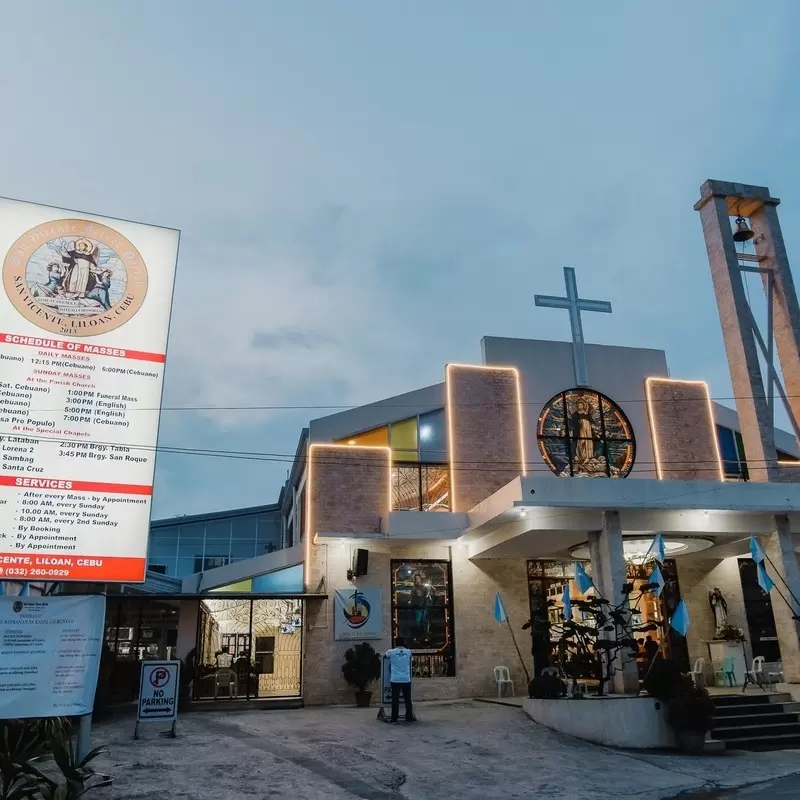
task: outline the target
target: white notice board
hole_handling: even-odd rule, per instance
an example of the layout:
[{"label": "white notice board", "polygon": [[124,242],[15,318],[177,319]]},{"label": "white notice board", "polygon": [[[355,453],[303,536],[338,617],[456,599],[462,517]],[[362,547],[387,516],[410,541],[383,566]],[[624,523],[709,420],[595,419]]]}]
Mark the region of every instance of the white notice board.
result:
[{"label": "white notice board", "polygon": [[0,198],[0,453],[0,580],[42,581],[143,582],[145,578],[151,502],[168,330],[179,239],[178,231]]},{"label": "white notice board", "polygon": [[23,597],[0,597],[0,719],[84,715],[92,713],[98,676],[105,617],[105,596],[87,596]]}]

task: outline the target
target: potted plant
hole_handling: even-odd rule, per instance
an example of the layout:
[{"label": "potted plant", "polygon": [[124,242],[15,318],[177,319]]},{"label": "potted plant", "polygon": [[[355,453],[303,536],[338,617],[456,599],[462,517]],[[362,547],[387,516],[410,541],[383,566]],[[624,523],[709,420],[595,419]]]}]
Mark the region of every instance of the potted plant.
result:
[{"label": "potted plant", "polygon": [[714,705],[706,689],[694,686],[689,678],[684,676],[685,680],[677,694],[667,705],[668,719],[674,731],[678,745],[686,752],[703,752],[706,735],[711,727],[714,710]]},{"label": "potted plant", "polygon": [[742,629],[729,624],[727,624],[718,629],[713,638],[716,640],[738,642],[743,642],[745,639]]},{"label": "potted plant", "polygon": [[657,658],[653,663],[644,682],[644,689],[652,696],[665,704],[667,712],[667,719],[675,734],[676,741],[679,747],[688,752],[703,752],[705,737],[711,727],[714,710],[713,702],[706,689],[695,687],[690,677],[682,673],[677,663],[669,659]]},{"label": "potted plant", "polygon": [[342,671],[345,681],[356,689],[355,696],[357,707],[369,707],[371,699],[371,692],[367,691],[367,685],[381,678],[381,660],[379,655],[367,641],[360,644],[356,644],[345,653],[345,662],[342,667]]}]

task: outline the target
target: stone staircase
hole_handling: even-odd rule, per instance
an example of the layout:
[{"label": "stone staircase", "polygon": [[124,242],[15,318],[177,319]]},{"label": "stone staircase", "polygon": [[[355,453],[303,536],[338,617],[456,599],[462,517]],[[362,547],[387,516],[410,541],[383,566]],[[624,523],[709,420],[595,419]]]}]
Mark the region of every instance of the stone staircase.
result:
[{"label": "stone staircase", "polygon": [[800,748],[800,703],[792,702],[790,694],[768,694],[759,690],[750,694],[712,695],[715,711],[712,724],[711,738],[725,743],[727,749],[771,750]]}]

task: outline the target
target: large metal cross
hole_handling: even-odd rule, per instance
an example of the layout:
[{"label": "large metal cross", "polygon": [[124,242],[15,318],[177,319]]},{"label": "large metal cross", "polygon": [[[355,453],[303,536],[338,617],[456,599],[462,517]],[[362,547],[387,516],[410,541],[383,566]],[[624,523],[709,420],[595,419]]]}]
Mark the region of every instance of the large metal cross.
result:
[{"label": "large metal cross", "polygon": [[564,272],[566,288],[566,297],[534,295],[535,306],[565,309],[569,310],[573,347],[573,357],[576,386],[588,386],[588,375],[581,316],[581,311],[588,311],[606,313],[612,313],[612,307],[610,302],[584,299],[579,298],[574,267],[564,267]]}]

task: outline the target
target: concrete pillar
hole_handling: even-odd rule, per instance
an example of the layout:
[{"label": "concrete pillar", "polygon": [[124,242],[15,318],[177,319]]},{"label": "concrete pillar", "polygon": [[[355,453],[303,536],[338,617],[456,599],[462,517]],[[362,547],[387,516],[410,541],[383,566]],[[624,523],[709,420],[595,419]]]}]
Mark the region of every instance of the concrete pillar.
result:
[{"label": "concrete pillar", "polygon": [[[800,609],[791,594],[800,599],[800,571],[792,540],[787,515],[776,515],[774,519],[776,532],[760,538],[765,552],[772,564],[766,563],[766,567],[776,586],[771,593],[771,600],[785,678],[788,683],[800,683],[800,628],[795,617]],[[786,581],[785,585],[774,573],[776,573]],[[792,605],[791,609],[786,600]]]},{"label": "concrete pillar", "polygon": [[[756,252],[760,259],[758,267],[771,270],[775,288],[773,303],[773,333],[789,405],[796,420],[800,420],[800,307],[778,218],[777,200],[771,199],[763,204],[750,215],[750,222],[755,235],[754,244]],[[768,277],[762,274],[762,280],[766,292],[768,288]]]},{"label": "concrete pillar", "polygon": [[750,478],[756,481],[777,480],[780,474],[774,440],[774,423],[767,400],[757,344],[751,329],[751,312],[731,230],[730,216],[741,206],[741,213],[750,217],[764,203],[776,204],[766,187],[744,186],[710,179],[701,186],[701,198],[694,207],[700,214],[732,382]]},{"label": "concrete pillar", "polygon": [[197,632],[199,605],[199,599],[180,599],[179,604],[178,629],[175,657],[182,660],[197,646]]},{"label": "concrete pillar", "polygon": [[[618,511],[605,511],[603,515],[603,530],[589,532],[588,538],[593,579],[599,592],[612,605],[617,605],[623,600],[622,587],[627,582],[622,535]],[[612,683],[612,691],[619,693],[635,693],[638,689],[638,674],[635,661],[625,659],[621,664],[619,658],[615,665],[616,670]]]}]

